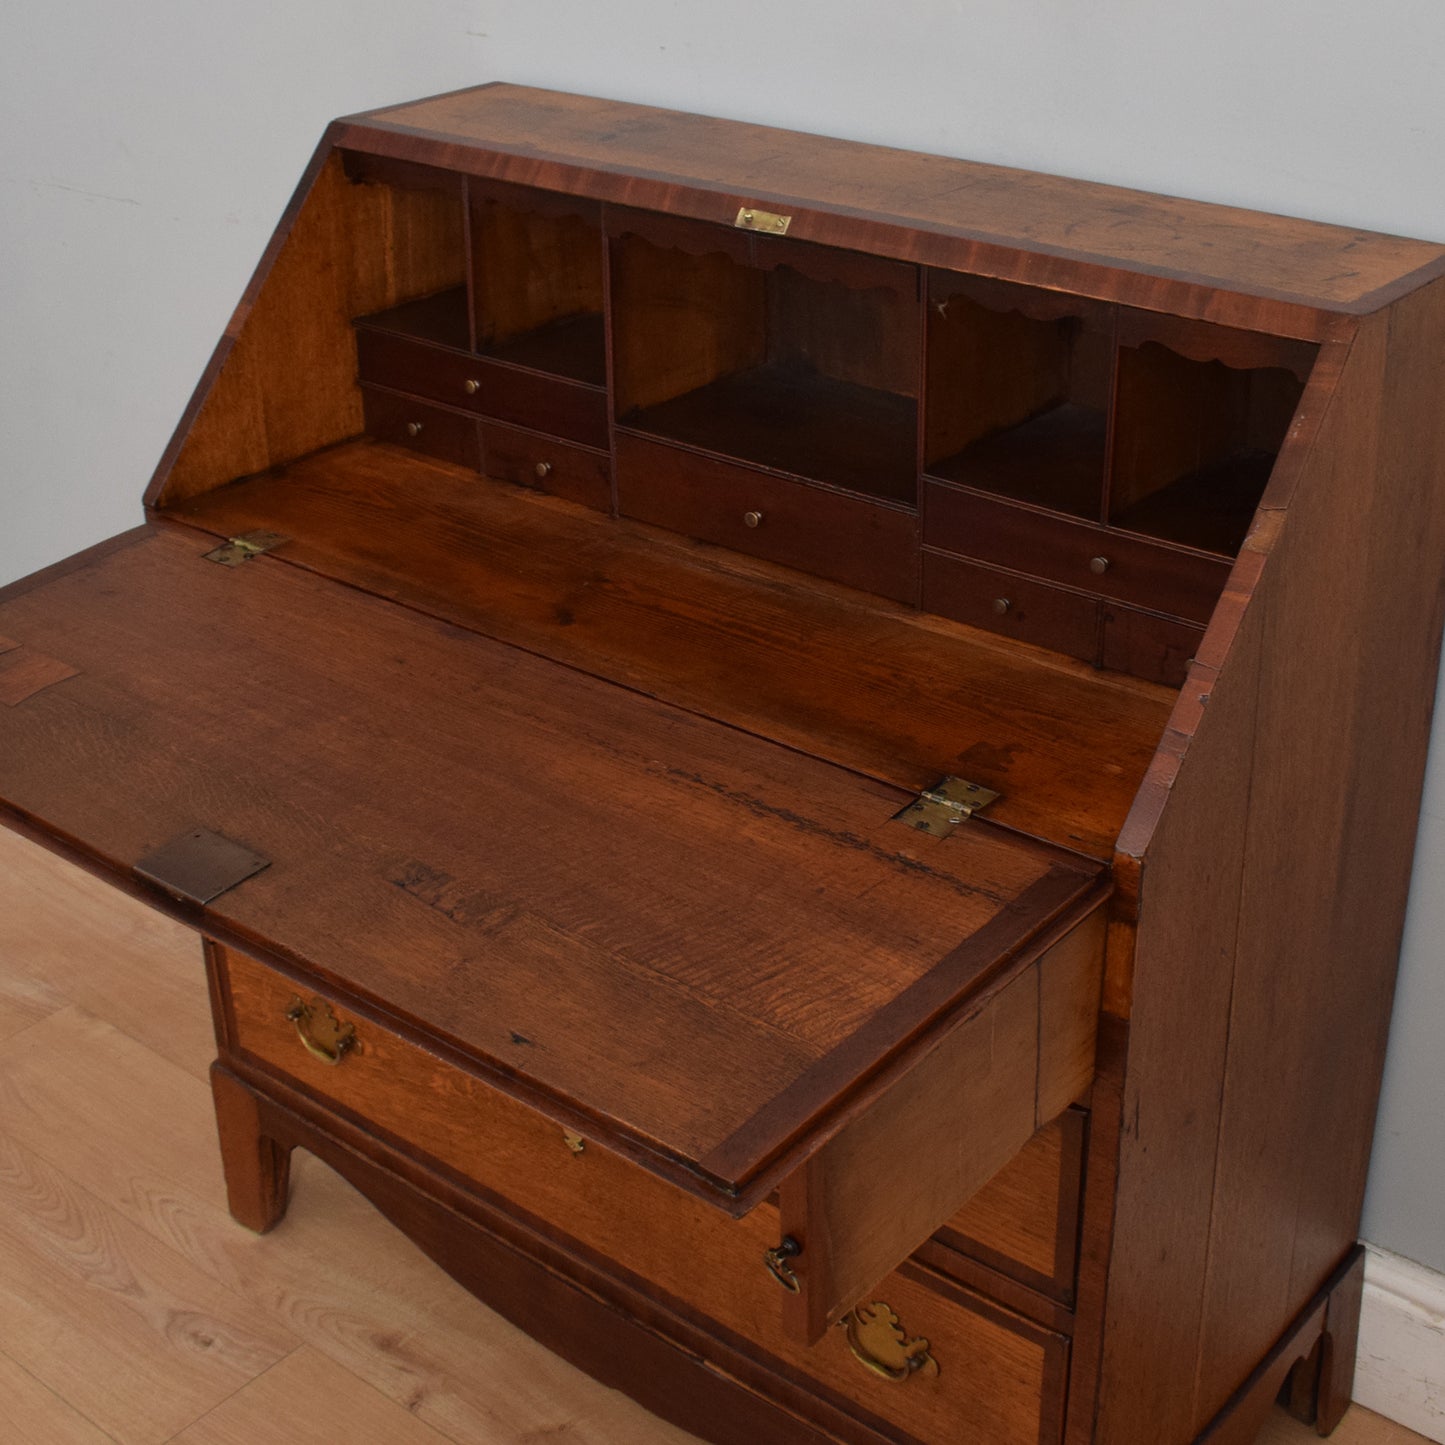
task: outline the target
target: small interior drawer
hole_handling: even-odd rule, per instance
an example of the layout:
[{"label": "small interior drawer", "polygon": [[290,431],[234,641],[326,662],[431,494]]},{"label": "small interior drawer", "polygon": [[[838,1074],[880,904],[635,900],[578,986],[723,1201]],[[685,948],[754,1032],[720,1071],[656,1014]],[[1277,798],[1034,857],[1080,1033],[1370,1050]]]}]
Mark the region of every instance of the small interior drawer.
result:
[{"label": "small interior drawer", "polygon": [[1228,578],[1230,561],[1188,552],[1127,533],[1017,505],[931,479],[926,483],[924,537],[926,545],[1199,623],[1207,622]]},{"label": "small interior drawer", "polygon": [[554,438],[493,423],[483,423],[483,469],[488,476],[555,495],[601,511],[611,510],[611,468],[608,453],[570,445]]},{"label": "small interior drawer", "polygon": [[1115,603],[1104,603],[1103,615],[1101,666],[1126,672],[1134,676],[1176,687],[1182,685],[1190,663],[1197,653],[1204,635],[1204,628]]},{"label": "small interior drawer", "polygon": [[619,509],[625,515],[906,603],[916,600],[916,516],[912,510],[837,492],[653,441],[619,430],[616,443]]},{"label": "small interior drawer", "polygon": [[358,364],[360,381],[403,391],[585,445],[597,447],[608,446],[607,400],[604,388],[425,342],[377,327],[357,326]]},{"label": "small interior drawer", "polygon": [[930,549],[923,549],[922,604],[923,610],[1092,662],[1098,655],[1101,604],[1097,598],[1012,573],[1004,572]]},{"label": "small interior drawer", "polygon": [[404,446],[418,452],[480,470],[481,458],[479,422],[467,413],[428,403],[412,396],[372,386],[363,386],[361,390],[366,430],[375,439]]},{"label": "small interior drawer", "polygon": [[449,406],[471,410],[478,410],[480,385],[475,372],[477,358],[465,352],[378,327],[359,325],[356,330],[359,380],[364,384],[369,383],[427,398]]},{"label": "small interior drawer", "polygon": [[480,382],[475,409],[489,417],[591,447],[606,448],[609,443],[607,394],[603,388],[485,359],[476,359],[472,365],[472,378]]}]

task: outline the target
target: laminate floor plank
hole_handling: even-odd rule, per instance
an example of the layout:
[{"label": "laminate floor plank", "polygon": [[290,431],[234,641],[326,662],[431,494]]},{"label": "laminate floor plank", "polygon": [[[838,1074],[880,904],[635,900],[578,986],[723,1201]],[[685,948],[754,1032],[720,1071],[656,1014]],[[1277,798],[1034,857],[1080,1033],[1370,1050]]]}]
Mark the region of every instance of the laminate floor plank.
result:
[{"label": "laminate floor plank", "polygon": [[0,1039],[27,1025],[68,1002],[80,1004],[203,1080],[215,1051],[200,948],[195,933],[0,827],[0,879],[6,880],[5,906],[0,906]]},{"label": "laminate floor plank", "polygon": [[123,1445],[160,1445],[295,1347],[295,1341],[262,1311],[207,1278],[10,1137],[0,1131],[0,1336],[13,1360]]},{"label": "laminate floor plank", "polygon": [[[0,833],[0,1349],[0,1437],[17,1445],[161,1445],[314,1445],[320,1419],[362,1445],[531,1445],[554,1436],[579,1445],[688,1445],[690,1438],[557,1359],[462,1291],[347,1184],[309,1155],[297,1154],[290,1213],[272,1234],[258,1239],[227,1214],[204,1067],[213,1052],[195,938],[28,842]],[[1422,1445],[1423,1438],[1354,1406],[1333,1438],[1335,1445]],[[1304,1445],[1315,1432],[1277,1412],[1259,1445]]]},{"label": "laminate floor plank", "polygon": [[308,1155],[297,1155],[289,1216],[263,1240],[236,1225],[227,1213],[208,1088],[105,1022],[72,1008],[41,1022],[0,1049],[0,1112],[11,1129],[59,1170],[82,1174],[106,1205],[204,1274],[268,1313],[275,1323],[463,1443],[519,1440],[544,1427],[586,1442],[687,1440],[615,1393],[597,1384],[497,1318],[447,1278],[346,1183]]},{"label": "laminate floor plank", "polygon": [[175,1438],[171,1445],[255,1445],[260,1442],[288,1445],[332,1436],[352,1445],[448,1445],[447,1439],[317,1351],[302,1347],[273,1366]]},{"label": "laminate floor plank", "polygon": [[[1356,1404],[1352,1404],[1334,1433],[1328,1437],[1331,1445],[1430,1445],[1425,1437]],[[1302,1424],[1278,1409],[1259,1436],[1257,1445],[1304,1445],[1309,1442],[1319,1445],[1320,1438],[1312,1426]]]},{"label": "laminate floor plank", "polygon": [[7,1355],[0,1350],[0,1420],[4,1421],[8,1445],[114,1445],[114,1437],[102,1431]]}]

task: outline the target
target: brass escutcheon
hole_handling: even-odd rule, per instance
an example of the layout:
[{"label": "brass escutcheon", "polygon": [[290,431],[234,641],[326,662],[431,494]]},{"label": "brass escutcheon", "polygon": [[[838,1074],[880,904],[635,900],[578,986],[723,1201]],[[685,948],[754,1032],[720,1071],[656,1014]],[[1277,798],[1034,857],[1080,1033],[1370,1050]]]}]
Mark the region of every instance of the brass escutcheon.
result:
[{"label": "brass escutcheon", "polygon": [[293,1023],[300,1042],[317,1059],[330,1066],[338,1066],[348,1053],[360,1045],[353,1023],[338,1021],[329,1004],[319,999],[314,1005],[307,1005],[299,996],[295,996],[285,1011],[285,1018]]},{"label": "brass escutcheon", "polygon": [[897,1316],[886,1303],[876,1301],[870,1304],[857,1306],[838,1322],[845,1328],[848,1345],[855,1357],[871,1372],[891,1382],[905,1382],[916,1375],[938,1376],[939,1365],[929,1352],[929,1340],[920,1337],[909,1340]]},{"label": "brass escutcheon", "polygon": [[739,209],[734,224],[737,228],[785,236],[791,222],[791,216],[774,213],[754,207],[743,206]]},{"label": "brass escutcheon", "polygon": [[802,1247],[796,1239],[789,1235],[784,1237],[777,1246],[765,1250],[763,1255],[765,1266],[777,1281],[791,1293],[799,1293],[801,1289],[800,1281],[788,1262],[802,1253]]}]

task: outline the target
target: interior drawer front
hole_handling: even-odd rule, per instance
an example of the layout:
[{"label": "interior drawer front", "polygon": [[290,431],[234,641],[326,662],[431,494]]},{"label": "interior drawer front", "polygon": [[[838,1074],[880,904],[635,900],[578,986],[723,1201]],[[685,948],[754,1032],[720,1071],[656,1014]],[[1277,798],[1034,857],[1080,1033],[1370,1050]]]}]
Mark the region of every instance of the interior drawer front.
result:
[{"label": "interior drawer front", "polygon": [[365,425],[368,433],[379,440],[396,444],[442,459],[480,470],[481,450],[478,421],[465,413],[427,403],[414,397],[363,385],[362,390]]},{"label": "interior drawer front", "polygon": [[483,425],[483,468],[488,476],[552,494],[604,512],[611,510],[611,468],[608,453],[573,446],[539,434],[489,423]]},{"label": "interior drawer front", "polygon": [[1225,560],[1191,554],[1124,533],[1018,506],[931,479],[926,484],[924,541],[927,545],[1200,623],[1208,621],[1227,579],[1231,565]]},{"label": "interior drawer front", "polygon": [[[456,1171],[535,1218],[551,1221],[598,1257],[644,1278],[674,1301],[702,1313],[848,1402],[920,1441],[944,1438],[951,1431],[1009,1445],[1058,1440],[1068,1341],[918,1266],[905,1265],[877,1284],[863,1304],[886,1303],[910,1339],[923,1336],[940,1368],[936,1376],[921,1370],[902,1382],[883,1379],[864,1366],[850,1350],[846,1323],[832,1328],[812,1347],[794,1338],[785,1325],[779,1303],[788,1297],[764,1266],[763,1252],[780,1241],[778,1211],[766,1203],[736,1221],[587,1140],[569,1140],[559,1126],[380,1024],[232,950],[213,946],[233,1047],[245,1058],[268,1065],[323,1105],[341,1108]],[[318,1010],[312,1033],[325,1035],[324,1010],[355,1027],[357,1043],[332,1066],[308,1051],[287,1014],[298,1001]]]},{"label": "interior drawer front", "polygon": [[922,609],[980,628],[1090,661],[1096,659],[1099,643],[1100,605],[1099,599],[927,549],[923,554]]},{"label": "interior drawer front", "polygon": [[604,448],[609,444],[606,394],[604,389],[437,346],[379,329],[364,326],[357,329],[359,375],[362,382],[386,386],[585,445]]},{"label": "interior drawer front", "polygon": [[616,442],[619,508],[622,514],[899,601],[913,602],[917,595],[917,522],[912,511],[879,504],[652,441],[619,430]]},{"label": "interior drawer front", "polygon": [[466,353],[377,328],[360,325],[357,329],[358,372],[360,381],[410,393],[454,407],[477,410],[480,387],[474,369],[476,358]]},{"label": "interior drawer front", "polygon": [[950,1219],[934,1238],[936,1243],[969,1257],[1071,1307],[1075,1292],[1088,1114],[1083,1108],[1071,1108],[1038,1131],[1014,1159]]},{"label": "interior drawer front", "polygon": [[476,408],[491,418],[603,450],[610,444],[606,389],[478,358],[472,365],[472,377],[480,382]]},{"label": "interior drawer front", "polygon": [[1197,654],[1205,629],[1173,618],[1162,617],[1110,602],[1103,607],[1102,666],[1175,687],[1183,685],[1190,661]]}]

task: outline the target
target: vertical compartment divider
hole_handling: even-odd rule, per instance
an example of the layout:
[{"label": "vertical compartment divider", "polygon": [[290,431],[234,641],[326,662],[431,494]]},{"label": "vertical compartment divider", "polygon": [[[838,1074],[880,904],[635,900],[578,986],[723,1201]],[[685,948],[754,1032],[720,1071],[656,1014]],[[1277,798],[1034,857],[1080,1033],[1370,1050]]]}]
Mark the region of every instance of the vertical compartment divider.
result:
[{"label": "vertical compartment divider", "polygon": [[465,271],[464,275],[465,283],[467,319],[467,349],[474,354],[478,351],[476,312],[477,292],[472,214],[472,199],[473,177],[464,175],[461,194]]},{"label": "vertical compartment divider", "polygon": [[1121,342],[1121,327],[1119,311],[1115,308],[1112,321],[1110,349],[1112,358],[1109,384],[1104,455],[1104,468],[1098,521],[1103,525],[1108,525],[1112,506],[1113,474],[1118,427]]},{"label": "vertical compartment divider", "polygon": [[615,375],[614,318],[614,293],[612,259],[612,241],[609,224],[610,204],[602,201],[598,209],[600,260],[602,272],[603,340],[610,486],[609,515],[614,518],[621,516],[618,483],[617,448],[617,395]]}]

